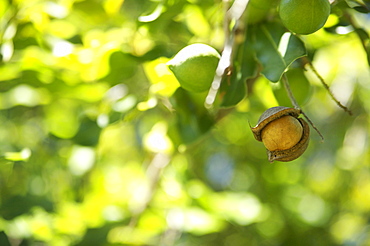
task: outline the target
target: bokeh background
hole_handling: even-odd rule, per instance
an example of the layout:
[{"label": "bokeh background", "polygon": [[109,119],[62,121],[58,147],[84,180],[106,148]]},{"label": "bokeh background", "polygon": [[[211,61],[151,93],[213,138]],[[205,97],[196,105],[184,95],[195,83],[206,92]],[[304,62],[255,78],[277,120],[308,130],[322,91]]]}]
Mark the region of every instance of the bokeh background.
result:
[{"label": "bokeh background", "polygon": [[[256,76],[246,82],[248,90],[243,100],[232,107],[215,109],[212,113],[203,106],[205,95],[183,91],[165,63],[187,44],[199,42],[209,44],[222,52],[225,39],[225,12],[232,2],[213,0],[168,0],[164,1],[134,0],[64,0],[56,1],[34,0],[0,0],[0,245],[233,245],[370,245],[370,153],[369,149],[370,111],[369,34],[370,16],[363,1],[335,1],[325,28],[311,35],[300,37],[305,44],[309,57],[336,97],[353,112],[352,117],[338,107],[314,73],[308,69],[290,69],[288,73],[292,89],[303,109],[324,136],[324,142],[312,129],[309,148],[300,158],[288,163],[268,162],[263,144],[254,140],[250,127],[256,124],[262,112],[272,106],[292,106],[280,83],[272,83],[263,76]],[[279,21],[274,7],[261,21]]]}]

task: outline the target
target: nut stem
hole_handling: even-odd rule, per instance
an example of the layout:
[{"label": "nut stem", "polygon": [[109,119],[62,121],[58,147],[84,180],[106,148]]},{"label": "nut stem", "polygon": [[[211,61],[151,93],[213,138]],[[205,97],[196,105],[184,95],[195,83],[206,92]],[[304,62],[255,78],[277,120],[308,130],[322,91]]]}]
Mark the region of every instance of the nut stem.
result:
[{"label": "nut stem", "polygon": [[322,143],[324,141],[324,137],[323,136],[316,126],[313,123],[307,115],[302,111],[293,94],[290,87],[286,74],[285,73],[282,77],[282,81],[284,85],[284,87],[293,106],[297,109],[301,111],[301,113],[306,119],[313,128],[318,134],[321,138]]}]

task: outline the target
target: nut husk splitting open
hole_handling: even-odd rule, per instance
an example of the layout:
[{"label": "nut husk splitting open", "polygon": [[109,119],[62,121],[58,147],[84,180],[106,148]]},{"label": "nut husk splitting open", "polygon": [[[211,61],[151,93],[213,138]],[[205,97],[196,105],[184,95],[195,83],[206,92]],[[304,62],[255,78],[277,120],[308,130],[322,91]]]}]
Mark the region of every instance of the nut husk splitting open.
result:
[{"label": "nut husk splitting open", "polygon": [[298,143],[292,147],[288,149],[282,150],[277,150],[271,151],[267,149],[268,159],[271,162],[276,161],[274,160],[285,162],[291,161],[297,158],[302,155],[307,148],[309,141],[309,137],[310,129],[308,124],[302,118],[298,118],[301,113],[300,109],[279,106],[270,108],[263,113],[259,119],[257,125],[251,129],[256,140],[262,142],[261,133],[265,126],[271,122],[284,116],[291,116],[295,118],[299,121],[302,126],[303,130],[302,136]]}]

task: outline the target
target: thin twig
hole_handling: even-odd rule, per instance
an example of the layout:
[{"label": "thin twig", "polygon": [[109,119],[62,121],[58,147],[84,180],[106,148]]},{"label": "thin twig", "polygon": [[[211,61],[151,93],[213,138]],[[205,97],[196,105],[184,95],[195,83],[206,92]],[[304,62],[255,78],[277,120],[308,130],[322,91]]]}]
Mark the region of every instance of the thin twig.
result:
[{"label": "thin twig", "polygon": [[328,85],[325,81],[317,71],[310,60],[307,58],[306,57],[305,61],[309,66],[310,68],[322,84],[327,91],[334,102],[341,108],[350,115],[352,115],[351,109],[350,111],[346,106],[345,106],[339,102],[339,101],[334,95],[331,91],[329,86]]},{"label": "thin twig", "polygon": [[310,119],[300,107],[293,94],[290,87],[286,74],[284,74],[282,78],[282,81],[284,85],[284,87],[292,104],[295,108],[300,110],[302,115],[303,115],[312,127],[318,134],[321,138],[322,143],[324,141],[324,137],[323,136],[316,126],[313,123]]}]

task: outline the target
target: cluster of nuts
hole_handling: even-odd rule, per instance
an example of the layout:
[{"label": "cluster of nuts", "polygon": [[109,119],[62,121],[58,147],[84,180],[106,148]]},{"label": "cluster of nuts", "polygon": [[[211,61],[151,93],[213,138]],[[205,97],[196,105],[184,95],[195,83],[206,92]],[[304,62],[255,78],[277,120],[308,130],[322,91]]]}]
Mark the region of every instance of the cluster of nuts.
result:
[{"label": "cluster of nuts", "polygon": [[301,110],[293,108],[279,106],[277,107],[272,107],[264,112],[259,119],[258,123],[255,127],[251,128],[256,140],[263,142],[267,150],[269,162],[273,162],[274,160],[286,162],[294,160],[303,154],[307,147],[309,142],[309,136],[310,130],[308,124],[303,119],[297,117],[301,114]]}]

